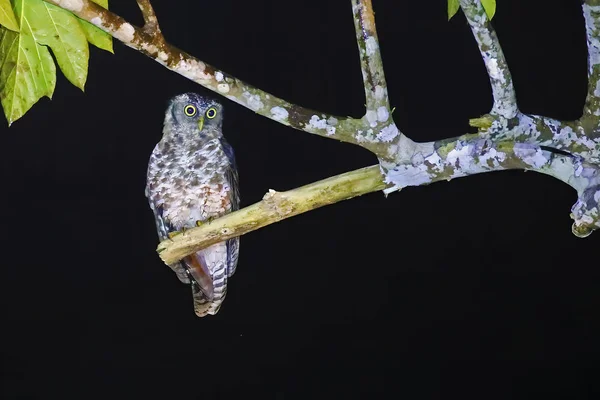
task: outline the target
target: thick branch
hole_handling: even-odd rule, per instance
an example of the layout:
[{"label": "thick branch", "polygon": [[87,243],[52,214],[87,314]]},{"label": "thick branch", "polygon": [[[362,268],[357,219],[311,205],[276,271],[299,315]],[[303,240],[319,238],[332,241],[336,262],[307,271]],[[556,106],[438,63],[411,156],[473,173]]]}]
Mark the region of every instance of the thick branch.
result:
[{"label": "thick branch", "polygon": [[360,59],[366,98],[367,117],[374,127],[378,120],[385,122],[389,115],[390,108],[387,89],[377,34],[373,10],[371,0],[352,0],[352,7],[357,41],[359,49]]},{"label": "thick branch", "polygon": [[491,24],[488,20],[484,9],[479,0],[460,0],[461,7],[469,23],[482,55],[489,77],[492,89],[494,102],[491,114],[496,114],[506,118],[512,118],[518,113],[518,109],[516,101],[516,96],[511,75],[497,36]]},{"label": "thick branch", "polygon": [[[252,231],[287,218],[330,204],[368,193],[382,190],[386,193],[410,186],[417,186],[487,172],[514,169],[525,169],[550,175],[568,184],[577,190],[581,198],[590,185],[589,173],[577,173],[581,168],[580,162],[574,158],[542,150],[539,146],[506,142],[495,143],[488,139],[480,138],[476,133],[457,138],[422,144],[407,163],[396,166],[388,172],[384,181],[379,165],[350,172],[285,192],[269,191],[260,202],[212,221],[205,225],[188,230],[173,238],[160,243],[157,250],[165,263],[170,264],[205,247]],[[590,211],[584,203],[574,215],[579,230],[584,232],[599,221],[591,217],[595,211]]]},{"label": "thick branch", "polygon": [[[574,234],[583,236],[600,227],[600,176],[597,143],[587,137],[589,119],[573,123],[559,122],[543,117],[524,115],[518,112],[511,76],[497,39],[479,0],[460,0],[483,56],[493,90],[494,104],[491,114],[474,122],[482,129],[479,133],[436,142],[416,143],[400,133],[389,115],[387,93],[370,0],[352,0],[367,96],[367,114],[361,119],[335,117],[294,105],[251,86],[210,66],[165,42],[162,37],[149,1],[138,1],[144,15],[145,29],[135,27],[118,16],[88,0],[44,0],[71,11],[77,16],[94,24],[124,43],[189,79],[269,118],[296,129],[360,145],[379,155],[380,165],[355,171],[282,193],[271,191],[260,202],[188,231],[160,244],[158,251],[165,262],[170,263],[209,245],[229,239],[292,216],[326,205],[367,193],[382,190],[386,193],[409,186],[416,186],[486,172],[510,169],[525,169],[551,175],[574,187],[578,193],[578,201],[573,208]],[[587,0],[587,7],[599,7],[600,0]],[[591,51],[590,60],[600,57]],[[568,149],[564,155],[555,149]]]},{"label": "thick branch", "polygon": [[585,126],[588,120],[576,121],[561,121],[548,117],[519,113],[516,117],[505,121],[495,121],[488,130],[489,136],[496,141],[514,140],[519,143],[527,143],[549,147],[577,155],[589,161],[599,163],[600,157],[597,140],[591,139]]},{"label": "thick branch", "polygon": [[250,206],[226,215],[200,227],[193,228],[160,243],[157,250],[161,258],[167,264],[171,264],[184,257],[212,244],[241,235],[290,217],[327,205],[368,193],[382,190],[386,187],[379,166],[376,165],[336,176],[286,192],[278,192],[271,190],[264,196],[263,200]]},{"label": "thick branch", "polygon": [[378,124],[375,128],[367,123],[366,119],[357,119],[330,115],[293,104],[250,85],[182,51],[162,40],[162,36],[152,36],[140,28],[129,23],[119,16],[88,0],[43,0],[70,11],[78,17],[95,25],[130,47],[137,50],[177,73],[233,101],[254,111],[258,114],[290,127],[318,135],[351,143],[364,147],[381,157],[388,157],[389,142],[398,139],[401,135],[392,121]]}]

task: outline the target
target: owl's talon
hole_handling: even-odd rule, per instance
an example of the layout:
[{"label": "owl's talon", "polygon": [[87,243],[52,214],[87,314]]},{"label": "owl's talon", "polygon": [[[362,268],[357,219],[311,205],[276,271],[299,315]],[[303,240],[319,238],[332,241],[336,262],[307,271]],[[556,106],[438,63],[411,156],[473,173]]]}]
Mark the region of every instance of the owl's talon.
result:
[{"label": "owl's talon", "polygon": [[195,223],[197,227],[201,226],[205,224],[209,224],[216,218],[214,217],[208,217],[204,220],[197,220]]},{"label": "owl's talon", "polygon": [[172,238],[182,233],[181,231],[172,231],[174,232],[169,232],[168,235],[169,239],[174,239]]}]

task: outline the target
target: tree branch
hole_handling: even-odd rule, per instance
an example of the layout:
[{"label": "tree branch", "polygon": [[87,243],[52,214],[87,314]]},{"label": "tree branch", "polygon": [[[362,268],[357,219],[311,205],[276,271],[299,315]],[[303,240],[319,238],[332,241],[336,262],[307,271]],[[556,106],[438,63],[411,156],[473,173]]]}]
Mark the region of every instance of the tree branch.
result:
[{"label": "tree branch", "polygon": [[[352,0],[356,31],[364,80],[367,108],[365,116],[360,119],[336,117],[298,106],[253,87],[199,60],[165,42],[149,1],[137,0],[146,22],[143,29],[133,26],[120,17],[88,0],[44,0],[68,10],[99,27],[127,45],[154,59],[171,70],[266,117],[299,130],[359,145],[378,155],[381,164],[333,177],[296,189],[284,192],[269,191],[260,202],[187,231],[159,244],[158,251],[162,259],[168,264],[209,245],[235,237],[289,217],[329,204],[371,192],[383,190],[387,194],[395,190],[497,170],[522,169],[548,174],[570,185],[578,191],[578,202],[572,207],[573,233],[583,238],[600,226],[600,180],[598,144],[588,136],[590,121],[563,122],[544,117],[524,115],[518,111],[512,79],[497,38],[479,0],[460,0],[486,65],[493,91],[494,105],[491,114],[472,122],[481,132],[435,142],[417,143],[400,133],[390,116],[387,90],[377,38],[371,0]],[[584,6],[590,43],[591,87],[598,84],[600,54],[596,41],[599,0],[587,0]],[[593,129],[597,129],[598,119],[594,119]]]},{"label": "tree branch", "polygon": [[390,111],[387,89],[377,34],[373,10],[371,0],[352,0],[352,9],[354,17],[354,21],[364,85],[365,89],[367,116],[370,122],[376,124],[378,120],[382,122],[386,122]]},{"label": "tree branch", "polygon": [[587,67],[588,65],[588,91],[584,108],[583,118],[593,118],[598,121],[600,114],[600,2],[596,0],[586,0],[582,6],[586,29],[588,56]]},{"label": "tree branch", "polygon": [[[335,116],[296,105],[254,87],[182,51],[162,40],[162,35],[154,36],[128,22],[112,12],[103,8],[89,0],[43,0],[70,11],[78,17],[91,23],[108,33],[126,45],[146,55],[173,71],[263,116],[295,129],[358,145],[367,149],[381,157],[388,157],[389,142],[401,136],[394,123],[380,124],[375,131],[364,119]],[[148,3],[142,1],[142,5]]]},{"label": "tree branch", "polygon": [[[420,151],[428,151],[428,154],[416,153],[412,162],[397,166],[391,173],[395,183],[400,182],[400,187],[391,188],[384,180],[379,166],[375,165],[336,176],[285,192],[269,191],[260,202],[231,213],[199,227],[193,228],[160,243],[157,250],[161,258],[166,264],[170,264],[205,247],[239,236],[290,217],[330,204],[372,192],[388,189],[396,191],[409,186],[415,186],[487,172],[514,169],[525,169],[550,175],[570,185],[582,193],[588,185],[588,179],[575,177],[579,165],[576,160],[570,157],[542,150],[539,146],[509,142],[494,143],[489,139],[482,139],[476,133],[456,138],[423,144]],[[575,220],[585,221],[584,213],[590,214],[582,204],[581,216]],[[586,225],[582,231],[590,227]]]},{"label": "tree branch", "polygon": [[144,25],[142,29],[145,33],[164,43],[164,38],[161,32],[156,15],[152,6],[150,0],[137,0],[138,5],[142,13],[144,21]]},{"label": "tree branch", "polygon": [[327,205],[368,193],[382,190],[386,187],[378,165],[375,165],[328,178],[296,189],[283,192],[269,191],[260,202],[231,213],[199,227],[193,228],[160,243],[157,250],[162,260],[167,264],[171,264],[184,257],[210,245],[244,234],[290,217]]},{"label": "tree branch", "polygon": [[508,119],[515,117],[518,112],[516,97],[511,75],[497,36],[491,24],[487,18],[485,11],[479,0],[460,0],[461,7],[469,23],[484,61],[489,77],[492,89],[494,102],[491,114],[496,114]]}]

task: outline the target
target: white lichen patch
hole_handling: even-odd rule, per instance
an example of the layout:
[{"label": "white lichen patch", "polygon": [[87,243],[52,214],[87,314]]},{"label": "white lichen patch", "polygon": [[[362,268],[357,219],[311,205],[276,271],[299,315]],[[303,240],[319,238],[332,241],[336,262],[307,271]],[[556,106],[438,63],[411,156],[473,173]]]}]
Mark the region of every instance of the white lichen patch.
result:
[{"label": "white lichen patch", "polygon": [[93,24],[99,27],[100,27],[104,26],[102,25],[103,21],[102,21],[101,17],[97,16],[95,17],[94,17],[89,21]]},{"label": "white lichen patch", "polygon": [[127,23],[124,23],[115,31],[114,36],[119,40],[128,43],[132,41],[134,38],[135,30],[131,24]]},{"label": "white lichen patch", "polygon": [[589,149],[592,150],[596,148],[596,142],[590,138],[586,136],[583,136],[579,138],[578,143],[579,143],[585,146]]},{"label": "white lichen patch", "polygon": [[248,107],[252,110],[256,112],[262,109],[264,106],[259,95],[253,94],[247,91],[243,91],[243,96],[246,100],[246,103]]},{"label": "white lichen patch", "polygon": [[377,135],[377,139],[383,142],[389,142],[391,141],[399,135],[399,131],[395,124],[391,124],[380,130],[380,131]]},{"label": "white lichen patch", "polygon": [[412,156],[411,159],[411,163],[413,166],[417,166],[422,164],[423,163],[425,159],[422,153],[420,152],[418,152]]},{"label": "white lichen patch", "polygon": [[567,127],[562,128],[557,132],[553,135],[553,141],[556,142],[564,144],[565,146],[569,146],[577,139],[577,135],[573,129],[571,127],[567,126]]},{"label": "white lichen patch", "polygon": [[223,73],[219,71],[218,70],[215,74],[215,78],[217,82],[222,82],[224,78]]},{"label": "white lichen patch", "polygon": [[549,159],[544,156],[544,152],[537,146],[533,146],[528,144],[516,143],[513,148],[514,154],[518,157],[525,163],[535,168],[540,168],[548,163]]},{"label": "white lichen patch", "polygon": [[380,100],[384,99],[387,95],[387,91],[385,87],[383,87],[380,85],[376,85],[374,89],[374,96],[376,100]]},{"label": "white lichen patch", "polygon": [[217,85],[217,88],[218,92],[223,93],[228,93],[230,89],[230,88],[229,84],[225,83],[221,83]]},{"label": "white lichen patch", "polygon": [[491,148],[486,152],[478,157],[481,164],[490,166],[490,162],[494,169],[495,168],[499,167],[501,162],[504,162],[506,159],[506,154],[503,152],[498,152],[495,148]]},{"label": "white lichen patch", "polygon": [[324,114],[322,119],[317,116],[317,115],[313,115],[306,126],[307,129],[312,131],[319,130],[325,130],[326,136],[333,136],[336,132],[336,127],[331,124],[330,121],[337,123],[337,119],[333,118],[333,121],[331,121],[332,119],[326,120]]},{"label": "white lichen patch", "polygon": [[284,108],[279,106],[278,106],[271,108],[270,112],[273,118],[274,119],[278,121],[282,121],[287,119],[289,115],[288,111]]},{"label": "white lichen patch", "polygon": [[498,61],[494,58],[486,58],[485,61],[487,68],[489,74],[492,78],[500,80],[502,82],[504,82],[504,77],[499,68],[498,67]]},{"label": "white lichen patch", "polygon": [[203,83],[211,80],[212,76],[204,72],[206,67],[204,63],[200,61],[194,59],[186,60],[182,58],[174,68],[174,70],[189,79]]},{"label": "white lichen patch", "polygon": [[163,61],[167,61],[169,57],[167,53],[163,51],[159,51],[158,56],[159,59]]},{"label": "white lichen patch", "polygon": [[74,12],[78,12],[82,10],[84,6],[84,4],[82,0],[61,0],[57,2],[60,7],[61,7]]},{"label": "white lichen patch", "polygon": [[394,185],[394,187],[384,192],[386,194],[392,191],[400,189],[409,186],[417,186],[427,184],[432,182],[432,177],[428,171],[426,165],[422,164],[415,167],[411,165],[404,165],[402,164],[388,170],[385,176],[385,183]]},{"label": "white lichen patch", "polygon": [[586,30],[588,41],[588,55],[589,61],[588,65],[590,75],[593,71],[593,67],[600,64],[600,56],[599,25],[597,21],[592,14],[596,14],[600,13],[600,6],[591,6],[585,3],[582,7],[585,20]]},{"label": "white lichen patch", "polygon": [[389,117],[389,113],[386,107],[382,106],[377,109],[377,118],[379,121],[380,122],[385,122],[387,121]]},{"label": "white lichen patch", "polygon": [[306,127],[309,129],[326,129],[327,125],[327,121],[324,119],[320,119],[317,115],[313,115],[309,121]]},{"label": "white lichen patch", "polygon": [[[145,43],[141,43],[141,45],[142,49],[150,54],[155,54],[158,52],[158,48],[153,44]],[[157,61],[161,61],[158,57],[157,55]]]},{"label": "white lichen patch", "polygon": [[377,126],[377,119],[378,121],[377,111],[373,110],[367,110],[365,116],[370,126],[373,127]]},{"label": "white lichen patch", "polygon": [[327,121],[328,125],[335,126],[339,123],[338,119],[332,116],[330,117],[329,117]]},{"label": "white lichen patch", "polygon": [[455,148],[449,152],[446,158],[446,163],[454,166],[458,168],[466,168],[468,165],[473,164],[473,158],[471,154],[472,146],[468,145],[464,146],[459,142]]},{"label": "white lichen patch", "polygon": [[379,47],[377,41],[373,36],[369,36],[366,40],[365,42],[366,52],[367,56],[372,56],[377,51]]}]

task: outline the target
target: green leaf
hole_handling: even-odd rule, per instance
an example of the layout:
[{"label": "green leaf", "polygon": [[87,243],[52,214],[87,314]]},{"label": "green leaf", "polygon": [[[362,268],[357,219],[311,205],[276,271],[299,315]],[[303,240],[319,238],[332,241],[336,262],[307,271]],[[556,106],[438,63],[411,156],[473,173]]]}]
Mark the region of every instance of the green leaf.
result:
[{"label": "green leaf", "polygon": [[491,20],[495,14],[496,8],[496,0],[481,0],[481,2],[489,20]]},{"label": "green leaf", "polygon": [[[102,30],[94,25],[84,20],[78,18],[79,22],[88,41],[95,46],[99,48],[107,51],[114,54],[113,45],[112,36]],[[106,9],[108,9],[108,0],[91,0],[95,3],[101,6]]]},{"label": "green leaf", "polygon": [[450,20],[458,11],[460,6],[459,5],[459,0],[448,0],[448,20]]},{"label": "green leaf", "polygon": [[24,9],[28,2],[24,0],[15,0],[15,13],[21,28],[19,33],[0,27],[0,100],[9,125],[24,115],[38,100],[44,96],[51,98],[56,84],[56,69],[51,55],[47,47],[39,45],[35,40],[32,30]]},{"label": "green leaf", "polygon": [[35,39],[39,43],[50,47],[62,72],[71,83],[83,90],[87,76],[89,55],[87,39],[76,17],[66,10],[40,0],[17,0],[26,2],[24,10],[25,20],[29,22]]},{"label": "green leaf", "polygon": [[0,0],[0,24],[5,27],[13,31],[18,32],[19,30],[19,26],[16,19],[10,0]]}]

